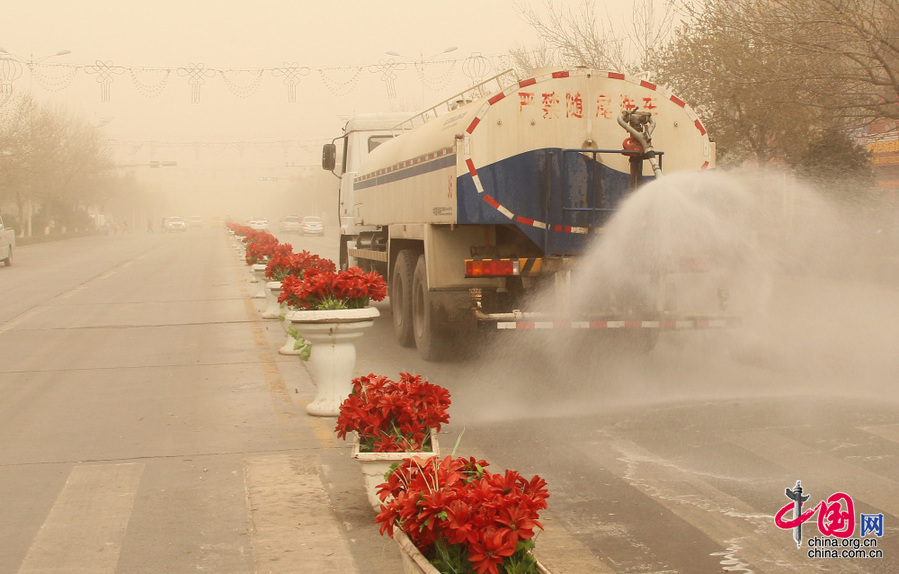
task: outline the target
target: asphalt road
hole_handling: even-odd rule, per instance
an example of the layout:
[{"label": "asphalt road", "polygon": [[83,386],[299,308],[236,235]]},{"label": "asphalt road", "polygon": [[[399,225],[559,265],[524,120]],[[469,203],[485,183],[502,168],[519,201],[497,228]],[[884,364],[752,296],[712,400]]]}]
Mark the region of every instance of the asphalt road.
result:
[{"label": "asphalt road", "polygon": [[[395,547],[377,535],[348,446],[334,437],[331,420],[307,417],[301,407],[315,395],[307,371],[296,359],[276,354],[285,337],[277,322],[260,321],[246,272],[221,229],[185,233],[106,236],[22,247],[13,267],[0,269],[0,572],[388,572],[400,571]],[[761,316],[751,318],[739,333],[692,333],[664,336],[650,355],[627,355],[594,338],[534,336],[483,340],[475,353],[450,363],[427,363],[392,340],[388,304],[378,303],[382,316],[358,344],[356,373],[419,372],[452,392],[451,422],[440,442],[444,450],[485,458],[495,470],[512,468],[547,479],[551,495],[536,553],[552,572],[892,572],[899,561],[899,461],[899,325],[899,294],[893,285],[856,284],[846,280],[779,277]],[[857,523],[850,540],[875,540],[883,558],[809,558],[808,538],[819,537],[817,515],[804,524],[802,549],[773,519],[798,479],[810,497],[805,510],[839,491],[853,499],[854,516],[883,514],[884,535],[862,534]],[[296,247],[334,257],[337,244],[332,232],[323,237],[281,237]]]}]

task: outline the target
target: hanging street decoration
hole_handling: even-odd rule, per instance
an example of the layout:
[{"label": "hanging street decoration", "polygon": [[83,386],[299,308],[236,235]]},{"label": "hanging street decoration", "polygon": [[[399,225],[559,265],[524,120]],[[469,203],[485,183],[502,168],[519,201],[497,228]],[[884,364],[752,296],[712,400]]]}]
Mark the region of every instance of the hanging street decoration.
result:
[{"label": "hanging street decoration", "polygon": [[206,68],[204,64],[189,63],[187,67],[178,68],[177,71],[179,75],[187,77],[191,88],[191,102],[197,105],[200,101],[200,88],[205,82],[205,78],[216,76],[216,70]]},{"label": "hanging street decoration", "polygon": [[97,60],[94,66],[86,66],[84,69],[87,74],[97,74],[97,81],[101,87],[101,102],[110,102],[110,88],[113,81],[113,76],[125,73],[125,68],[121,66],[113,66],[111,61],[104,62]]},{"label": "hanging street decoration", "polygon": [[[385,86],[389,100],[397,100],[397,74],[407,69],[407,64],[390,59],[367,65],[349,65],[324,67],[304,66],[297,62],[284,62],[281,66],[240,69],[220,69],[193,62],[179,67],[149,67],[116,65],[110,60],[97,60],[91,65],[33,62],[8,53],[0,53],[0,95],[10,95],[23,79],[45,90],[57,92],[68,88],[80,73],[94,77],[100,88],[100,101],[107,104],[111,99],[111,88],[116,76],[123,76],[129,79],[137,91],[146,98],[156,98],[165,91],[173,74],[185,79],[190,88],[190,97],[193,104],[200,104],[201,90],[213,78],[220,77],[228,90],[236,97],[245,99],[257,93],[266,77],[277,78],[286,88],[286,101],[295,104],[300,80],[316,71],[323,86],[335,96],[344,96],[354,91],[364,73],[377,74]],[[510,60],[508,56],[487,56],[474,51],[469,57],[457,59],[448,58],[430,59],[414,62],[413,67],[422,87],[437,91],[446,87],[460,69],[470,85],[479,83],[494,70],[506,69]],[[29,78],[24,78],[26,67],[29,73]]]},{"label": "hanging street decoration", "polygon": [[[172,71],[171,69],[153,68],[136,69],[132,68],[128,68],[133,84],[140,94],[148,98],[154,98],[160,95],[164,90]],[[138,73],[142,76],[156,76],[156,81],[149,83],[138,77]]]},{"label": "hanging street decoration", "polygon": [[22,63],[9,54],[3,53],[0,56],[0,94],[7,95],[11,95],[13,91],[13,83],[22,76],[23,68]]},{"label": "hanging street decoration", "polygon": [[354,67],[345,66],[320,69],[318,71],[323,83],[326,87],[333,95],[340,96],[346,95],[353,91],[359,80],[360,75],[364,69],[363,67]]},{"label": "hanging street decoration", "polygon": [[416,62],[414,66],[422,84],[432,90],[439,90],[445,87],[451,80],[456,67],[457,60],[439,60],[437,61],[426,61]]},{"label": "hanging street decoration", "polygon": [[68,88],[72,83],[76,75],[83,67],[52,63],[54,64],[26,63],[31,74],[32,80],[42,88],[48,91],[58,92]]},{"label": "hanging street decoration", "polygon": [[301,67],[298,62],[287,63],[286,61],[281,68],[274,68],[271,73],[276,77],[284,77],[283,83],[287,86],[287,101],[290,103],[295,103],[297,94],[297,86],[300,82],[300,77],[309,75],[311,69],[307,67]]},{"label": "hanging street decoration", "polygon": [[[226,85],[231,93],[238,98],[245,99],[255,94],[259,87],[264,73],[263,69],[256,69],[254,70],[223,70],[219,71]],[[249,78],[249,81],[238,82],[239,78]]]},{"label": "hanging street decoration", "polygon": [[479,52],[474,52],[462,63],[462,69],[463,73],[468,79],[471,86],[479,84],[487,78],[492,67],[489,59],[485,57]]},{"label": "hanging street decoration", "polygon": [[406,63],[396,62],[392,57],[388,60],[379,60],[378,64],[368,67],[372,73],[381,73],[381,80],[386,84],[388,98],[392,100],[396,99],[397,95],[395,81],[397,77],[396,71],[402,71],[406,69]]}]

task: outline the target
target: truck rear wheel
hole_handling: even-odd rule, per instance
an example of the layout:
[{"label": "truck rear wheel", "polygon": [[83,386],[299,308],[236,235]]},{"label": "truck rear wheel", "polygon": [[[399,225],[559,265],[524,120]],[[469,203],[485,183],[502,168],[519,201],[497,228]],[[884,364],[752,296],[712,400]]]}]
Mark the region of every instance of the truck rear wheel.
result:
[{"label": "truck rear wheel", "polygon": [[415,261],[413,252],[409,250],[401,250],[397,256],[390,284],[390,305],[396,339],[403,347],[412,347],[416,345],[413,329],[412,301],[413,297],[413,277]]},{"label": "truck rear wheel", "polygon": [[428,361],[437,361],[446,357],[449,345],[446,337],[442,335],[439,325],[434,324],[433,318],[434,314],[428,286],[425,256],[420,255],[415,266],[412,283],[412,311],[413,335],[419,356]]}]

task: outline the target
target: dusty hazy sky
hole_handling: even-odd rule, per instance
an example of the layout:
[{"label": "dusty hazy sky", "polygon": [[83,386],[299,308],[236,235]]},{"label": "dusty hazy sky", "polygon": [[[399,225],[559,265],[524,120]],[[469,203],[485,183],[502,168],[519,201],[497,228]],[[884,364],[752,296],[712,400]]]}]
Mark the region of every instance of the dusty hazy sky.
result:
[{"label": "dusty hazy sky", "polygon": [[[120,163],[178,160],[178,177],[188,177],[191,164],[246,165],[248,170],[259,170],[259,166],[313,165],[319,162],[321,143],[339,135],[346,117],[355,113],[396,110],[414,112],[451,96],[473,83],[472,75],[501,73],[508,65],[500,60],[512,47],[536,45],[535,32],[515,11],[522,3],[544,10],[545,0],[341,0],[333,2],[298,0],[72,0],[7,1],[0,12],[0,46],[19,60],[0,60],[0,83],[12,84],[13,91],[30,91],[41,101],[56,102],[103,128]],[[634,0],[597,1],[597,10],[629,15]],[[194,179],[217,190],[222,184],[205,173],[195,172]],[[384,68],[391,60],[397,65],[393,85],[385,81]],[[583,0],[555,0],[557,6],[581,6]],[[289,73],[295,74],[295,98],[289,90]],[[426,67],[416,67],[413,62],[434,57]],[[27,61],[42,62],[29,74]],[[154,173],[158,186],[165,187],[161,174]],[[70,50],[69,55],[51,56],[61,50]],[[490,60],[473,59],[479,52]],[[392,57],[385,52],[394,51],[403,56]]]},{"label": "dusty hazy sky", "polygon": [[[106,121],[108,134],[116,138],[191,141],[213,139],[256,140],[270,138],[318,139],[332,133],[341,115],[390,108],[417,109],[423,100],[429,105],[466,87],[465,60],[474,53],[501,56],[513,45],[533,44],[533,30],[514,11],[515,0],[459,0],[449,3],[420,0],[309,2],[301,0],[266,0],[250,2],[199,0],[78,0],[71,2],[36,0],[6,4],[0,20],[0,46],[24,60],[37,60],[66,48],[71,54],[45,59],[33,79],[25,68],[14,82],[14,89],[30,89],[39,98],[61,101],[95,121]],[[371,68],[391,59],[386,50],[404,55],[392,59],[407,66],[396,70],[396,97],[391,98],[380,71]],[[455,65],[434,63],[421,70],[429,75],[424,86],[412,61],[438,54],[452,45],[458,50],[435,58],[455,60]],[[296,102],[290,102],[284,75],[273,70],[298,65],[305,75],[298,76]],[[194,103],[188,67],[202,64],[207,70]],[[108,83],[108,101],[104,101],[97,71],[98,63],[115,67]],[[263,68],[263,72],[232,72]]]},{"label": "dusty hazy sky", "polygon": [[[534,45],[534,30],[516,13],[516,5],[526,4],[543,10],[544,0],[456,0],[447,3],[428,0],[340,0],[334,3],[302,0],[257,0],[252,2],[227,0],[32,0],[6,3],[0,16],[0,47],[24,60],[37,60],[66,48],[71,54],[46,59],[33,80],[25,69],[14,83],[15,89],[31,89],[37,97],[57,99],[93,118],[112,118],[106,129],[116,137],[200,139],[223,136],[257,138],[286,136],[303,123],[284,122],[287,117],[332,130],[326,123],[354,111],[373,111],[395,107],[417,109],[422,103],[431,104],[466,87],[473,69],[464,62],[475,53],[491,56],[505,55],[513,45]],[[371,67],[390,60],[387,50],[404,55],[392,59],[407,66],[396,71],[396,97],[391,98],[381,72]],[[310,69],[298,80],[296,101],[289,105],[285,77],[271,71],[291,64]],[[186,67],[201,63],[210,72],[200,87],[199,103],[193,103]],[[424,68],[425,86],[412,61],[439,54],[452,45],[458,49],[434,59],[452,59],[456,64],[432,64]],[[108,103],[102,100],[96,69],[98,62],[117,68],[108,85]],[[597,9],[628,13],[633,0],[599,1]],[[257,72],[229,73],[227,79],[221,71],[265,68],[257,86]],[[582,0],[556,0],[557,6],[579,6]],[[352,85],[340,86],[354,75],[351,67],[363,67]],[[492,58],[490,72],[498,72],[502,62]],[[164,71],[171,71],[161,90]],[[322,136],[317,126],[311,133]]]}]

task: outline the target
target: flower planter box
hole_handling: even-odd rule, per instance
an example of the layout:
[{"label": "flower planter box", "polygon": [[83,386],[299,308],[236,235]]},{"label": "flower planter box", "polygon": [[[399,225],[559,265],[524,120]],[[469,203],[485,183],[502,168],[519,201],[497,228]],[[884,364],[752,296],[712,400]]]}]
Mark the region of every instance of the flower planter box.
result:
[{"label": "flower planter box", "polygon": [[376,512],[380,511],[381,501],[377,494],[377,486],[385,481],[385,475],[390,469],[393,464],[414,456],[425,458],[439,456],[439,444],[434,430],[432,428],[430,438],[432,451],[390,452],[360,452],[360,447],[358,437],[354,440],[352,457],[359,461],[363,473],[364,487],[369,503]]},{"label": "flower planter box", "polygon": [[[404,532],[400,529],[395,529],[393,538],[400,550],[403,566],[403,570],[404,574],[441,574],[416,547]],[[538,574],[551,574],[551,572],[547,569],[538,561],[536,565]]]},{"label": "flower planter box", "polygon": [[394,533],[393,538],[399,547],[403,564],[403,570],[404,574],[440,574],[438,570],[432,566],[425,556],[417,549],[405,533],[398,528]]}]

